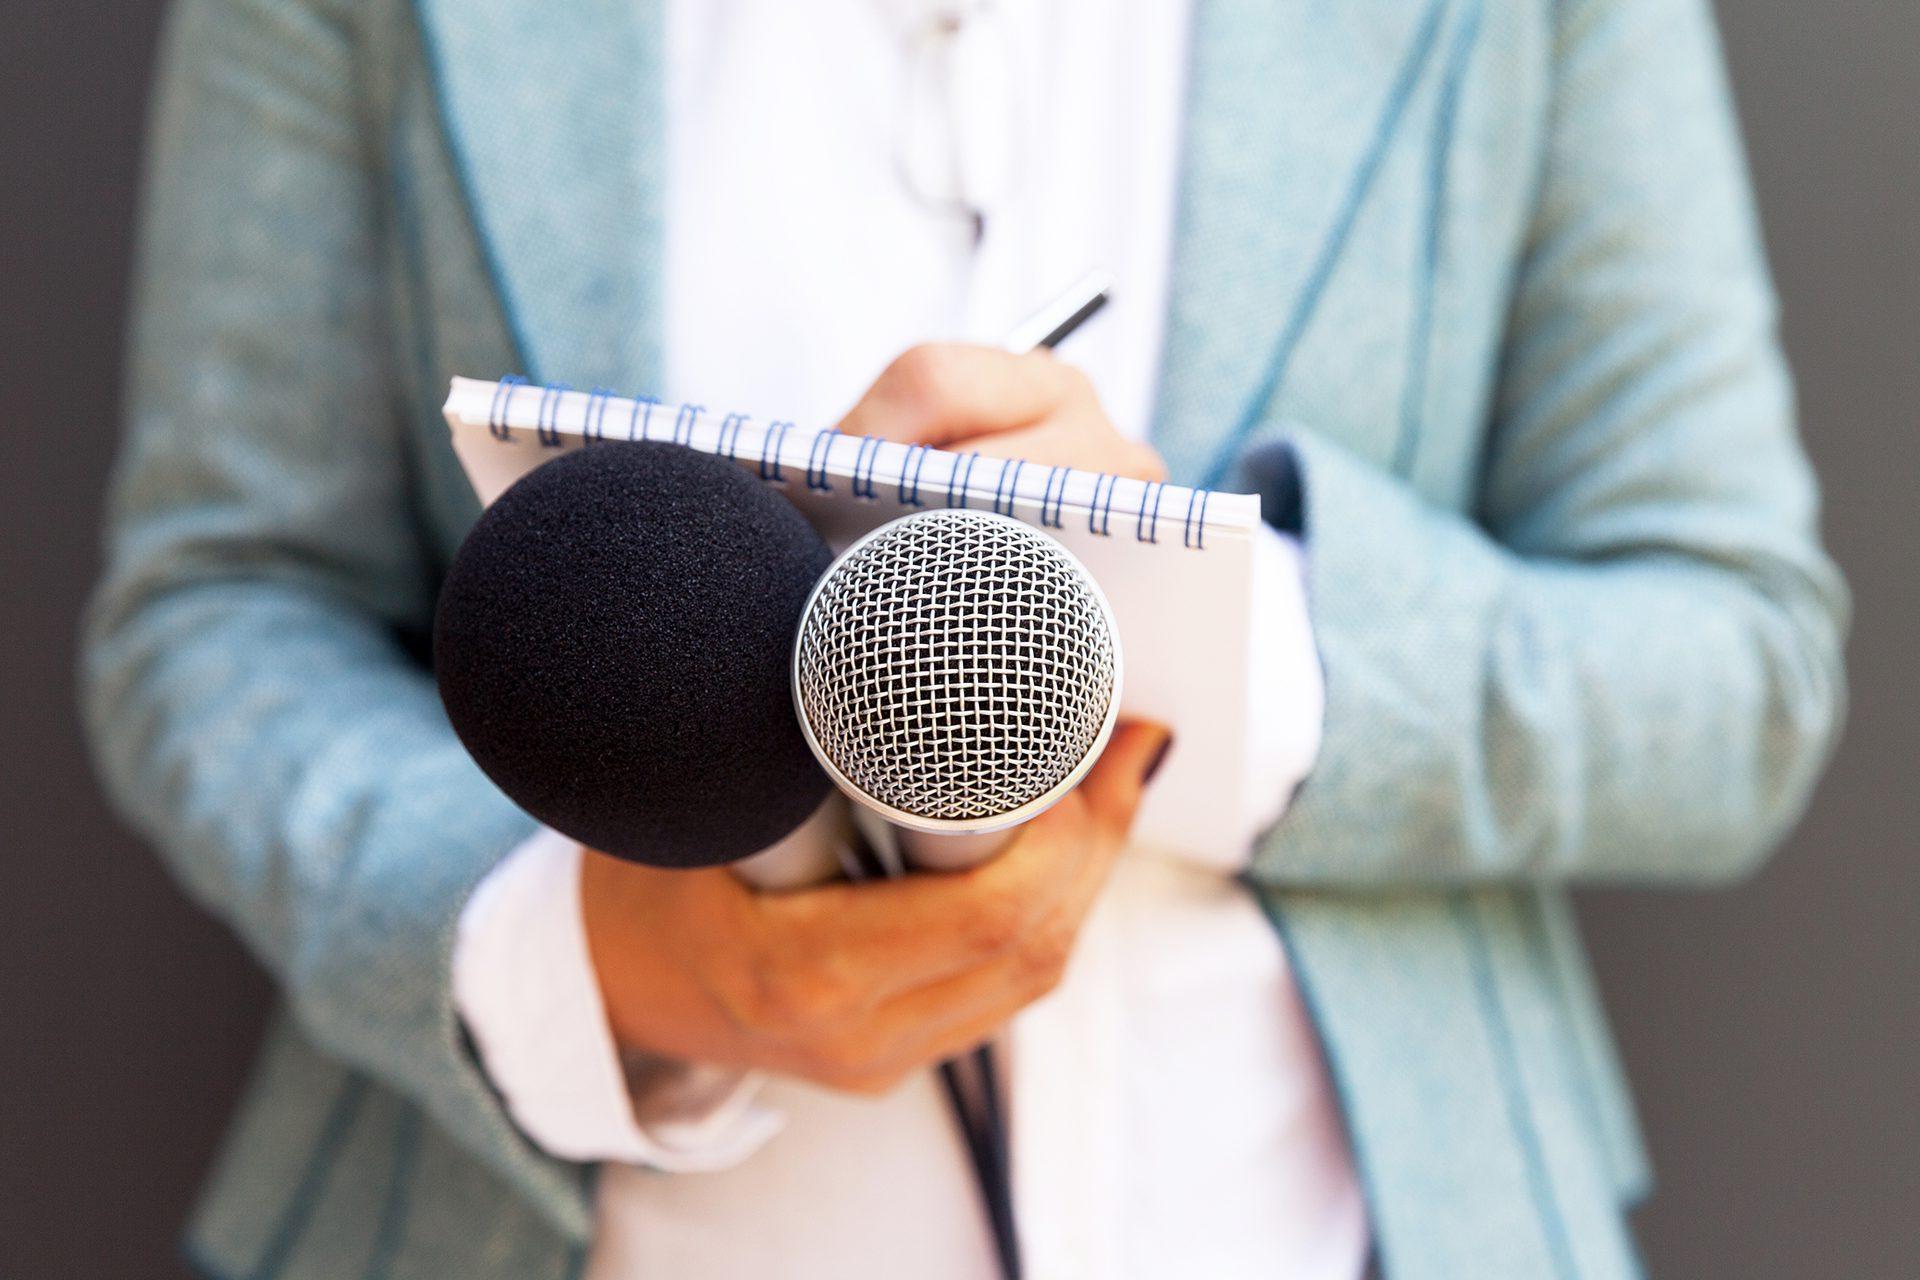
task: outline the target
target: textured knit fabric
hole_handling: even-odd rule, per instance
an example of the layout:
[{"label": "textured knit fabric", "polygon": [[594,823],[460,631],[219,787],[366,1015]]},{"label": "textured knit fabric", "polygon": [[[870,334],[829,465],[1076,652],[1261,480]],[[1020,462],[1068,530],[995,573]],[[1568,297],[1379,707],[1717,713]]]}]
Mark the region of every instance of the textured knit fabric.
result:
[{"label": "textured knit fabric", "polygon": [[[1206,0],[1197,13],[1181,214],[1156,439],[1180,480],[1261,489],[1275,520],[1304,529],[1329,706],[1318,766],[1253,872],[1311,1002],[1346,1111],[1387,1277],[1633,1275],[1621,1205],[1648,1185],[1628,1104],[1561,885],[1586,879],[1700,884],[1750,870],[1797,814],[1839,720],[1844,593],[1822,550],[1718,49],[1705,0]],[[644,391],[658,369],[659,230],[658,15],[638,0],[186,0],[170,27],[156,118],[124,451],[115,488],[108,576],[92,611],[83,665],[88,719],[110,789],[196,896],[234,926],[279,980],[288,1001],[190,1231],[189,1252],[217,1277],[563,1277],[579,1262],[593,1171],[544,1158],[515,1131],[461,1039],[447,981],[453,924],[472,885],[532,827],[465,759],[442,719],[420,652],[439,574],[476,510],[434,410],[451,374],[504,374]]]}]

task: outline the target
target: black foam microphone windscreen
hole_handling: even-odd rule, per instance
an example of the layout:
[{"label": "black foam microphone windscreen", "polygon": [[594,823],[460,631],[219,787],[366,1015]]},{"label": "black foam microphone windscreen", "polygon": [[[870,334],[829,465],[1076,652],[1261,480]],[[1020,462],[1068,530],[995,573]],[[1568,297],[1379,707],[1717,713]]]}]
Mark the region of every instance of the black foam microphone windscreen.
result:
[{"label": "black foam microphone windscreen", "polygon": [[697,867],[736,861],[781,840],[818,809],[830,786],[795,722],[788,669],[802,605],[832,554],[792,503],[730,462],[664,442],[600,444],[553,459],[515,483],[481,516],[458,551],[442,588],[433,635],[436,678],[453,729],[485,773],[522,808],[556,830],[597,850],[658,866]]}]

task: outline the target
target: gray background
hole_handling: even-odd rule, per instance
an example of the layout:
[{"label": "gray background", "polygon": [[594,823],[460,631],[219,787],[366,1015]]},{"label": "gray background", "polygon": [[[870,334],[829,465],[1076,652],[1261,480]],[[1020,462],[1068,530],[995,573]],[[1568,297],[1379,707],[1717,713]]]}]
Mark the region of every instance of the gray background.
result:
[{"label": "gray background", "polygon": [[[1920,633],[1920,518],[1915,518],[1920,351],[1920,7],[1911,0],[1724,0],[1720,7],[1786,312],[1786,337],[1802,383],[1807,440],[1827,485],[1829,537],[1858,594],[1852,723],[1807,823],[1758,882],[1721,895],[1587,893],[1582,900],[1595,954],[1651,1135],[1662,1188],[1637,1225],[1656,1276],[1903,1277],[1920,1268],[1920,949],[1919,720],[1911,662]],[[181,1276],[172,1241],[244,1072],[269,990],[229,936],[179,897],[149,855],[105,814],[89,778],[74,721],[70,666],[77,609],[95,570],[97,504],[116,429],[116,380],[134,185],[158,0],[9,0],[0,63],[0,227],[0,547],[1,709],[0,836],[0,1276]]]}]

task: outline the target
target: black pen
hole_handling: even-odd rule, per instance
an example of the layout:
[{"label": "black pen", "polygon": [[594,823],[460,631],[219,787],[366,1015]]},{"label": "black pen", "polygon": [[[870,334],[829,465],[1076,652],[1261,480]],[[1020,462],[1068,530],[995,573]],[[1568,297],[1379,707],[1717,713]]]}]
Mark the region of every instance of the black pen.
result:
[{"label": "black pen", "polygon": [[1018,353],[1054,348],[1106,305],[1110,298],[1111,280],[1105,272],[1095,270],[1080,278],[1068,289],[1013,329],[1004,343],[1005,350]]}]

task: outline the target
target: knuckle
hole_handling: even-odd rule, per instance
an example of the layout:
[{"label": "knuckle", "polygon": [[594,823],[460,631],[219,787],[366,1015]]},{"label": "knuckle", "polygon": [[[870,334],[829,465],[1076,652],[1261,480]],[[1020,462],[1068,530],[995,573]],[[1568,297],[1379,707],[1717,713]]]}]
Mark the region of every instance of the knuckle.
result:
[{"label": "knuckle", "polygon": [[1042,992],[1056,987],[1063,976],[1073,948],[1075,931],[1070,921],[1055,920],[1034,931],[1022,947],[1021,963],[1024,974],[1030,983],[1038,984]]},{"label": "knuckle", "polygon": [[892,1072],[852,1072],[845,1076],[835,1087],[844,1092],[875,1099],[895,1090],[904,1078],[904,1074]]},{"label": "knuckle", "polygon": [[1097,401],[1097,392],[1090,374],[1078,365],[1063,364],[1064,377],[1063,383],[1067,398],[1072,401]]},{"label": "knuckle", "polygon": [[1134,466],[1140,478],[1156,482],[1165,482],[1168,474],[1164,461],[1156,450],[1146,446],[1134,445]]},{"label": "knuckle", "polygon": [[845,1025],[857,1021],[870,1010],[876,999],[870,982],[849,971],[828,970],[822,977],[813,998],[815,1002],[811,1014],[816,1025]]},{"label": "knuckle", "polygon": [[749,1004],[753,1024],[762,1029],[784,1033],[801,1032],[831,1021],[835,1013],[838,994],[834,984],[812,971],[781,966],[757,971]]},{"label": "knuckle", "polygon": [[795,1076],[825,1085],[833,1085],[850,1071],[848,1065],[842,1061],[831,1043],[817,1042],[803,1042],[790,1047],[788,1070]]},{"label": "knuckle", "polygon": [[815,1042],[804,1052],[798,1073],[814,1082],[839,1091],[867,1094],[885,1092],[898,1082],[901,1075],[880,1070],[869,1047],[850,1037],[836,1037]]},{"label": "knuckle", "polygon": [[883,376],[888,379],[893,390],[910,399],[922,402],[937,402],[945,397],[951,383],[953,362],[949,352],[937,344],[920,344],[906,350],[891,363]]},{"label": "knuckle", "polygon": [[996,887],[976,894],[972,905],[963,917],[963,937],[968,949],[978,954],[997,955],[1006,952],[1019,942],[1024,921],[1020,897],[1006,888]]},{"label": "knuckle", "polygon": [[756,1032],[768,1024],[762,985],[751,965],[729,966],[707,976],[704,985],[710,999],[735,1030],[743,1032]]}]

